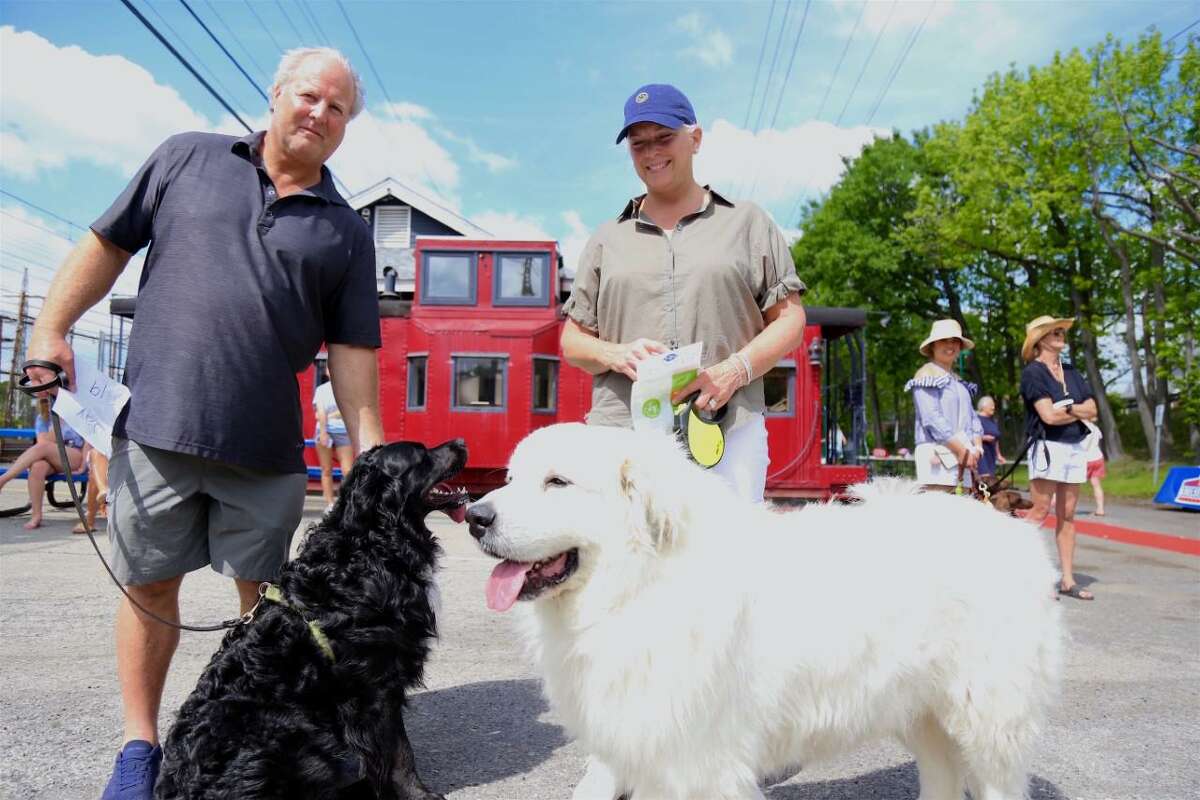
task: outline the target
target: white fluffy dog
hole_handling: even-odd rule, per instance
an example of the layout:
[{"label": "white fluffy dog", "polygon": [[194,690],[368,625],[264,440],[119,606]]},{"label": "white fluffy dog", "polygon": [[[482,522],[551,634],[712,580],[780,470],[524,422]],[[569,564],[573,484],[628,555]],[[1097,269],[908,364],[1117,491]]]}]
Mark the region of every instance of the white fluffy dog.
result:
[{"label": "white fluffy dog", "polygon": [[510,482],[468,509],[471,532],[485,552],[501,560],[487,585],[488,606],[505,611],[520,599],[534,601],[531,631],[550,703],[593,758],[576,795],[608,800],[625,791],[635,800],[760,798],[759,781],[877,737],[895,736],[915,755],[922,800],[961,800],[965,786],[976,800],[1025,797],[1029,758],[1059,677],[1063,630],[1052,589],[1056,576],[1035,528],[965,498],[863,486],[857,506],[815,506],[784,515],[737,499],[721,480],[690,463],[670,438],[570,423],[537,430],[518,445],[509,465]]}]

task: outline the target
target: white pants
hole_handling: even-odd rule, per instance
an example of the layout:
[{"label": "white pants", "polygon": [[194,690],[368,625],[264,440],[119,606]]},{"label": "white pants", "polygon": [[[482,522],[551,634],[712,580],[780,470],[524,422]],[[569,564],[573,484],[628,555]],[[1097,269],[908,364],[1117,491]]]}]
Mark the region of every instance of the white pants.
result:
[{"label": "white pants", "polygon": [[[1086,483],[1087,439],[1076,443],[1064,443],[1052,441],[1036,441],[1030,448],[1028,460],[1030,479],[1039,479],[1072,484]],[[1047,448],[1049,453],[1049,464],[1045,463]]]},{"label": "white pants", "polygon": [[769,465],[768,438],[764,415],[758,414],[726,435],[724,452],[720,462],[711,468],[712,472],[721,476],[742,497],[755,503],[763,503],[767,470]]}]

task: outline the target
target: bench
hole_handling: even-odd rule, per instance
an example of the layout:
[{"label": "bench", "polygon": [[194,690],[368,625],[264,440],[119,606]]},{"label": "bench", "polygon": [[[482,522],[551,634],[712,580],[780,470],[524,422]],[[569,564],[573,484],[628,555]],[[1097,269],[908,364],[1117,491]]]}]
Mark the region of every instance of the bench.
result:
[{"label": "bench", "polygon": [[[58,483],[67,480],[67,474],[55,473],[48,476],[46,482],[46,499],[52,507],[59,509],[73,508],[74,504],[67,489],[67,500],[58,500],[55,495],[55,488]],[[6,461],[9,456],[8,440],[19,440],[31,442],[36,439],[36,431],[31,428],[0,428],[0,441],[5,442],[0,450]],[[78,472],[73,474],[80,498],[85,496],[88,477],[88,471],[86,465]],[[26,505],[16,509],[0,509],[0,517],[13,516],[27,511],[30,506]],[[29,446],[22,443],[14,454],[22,452]],[[28,472],[24,471],[15,477],[24,479],[28,479]]]}]

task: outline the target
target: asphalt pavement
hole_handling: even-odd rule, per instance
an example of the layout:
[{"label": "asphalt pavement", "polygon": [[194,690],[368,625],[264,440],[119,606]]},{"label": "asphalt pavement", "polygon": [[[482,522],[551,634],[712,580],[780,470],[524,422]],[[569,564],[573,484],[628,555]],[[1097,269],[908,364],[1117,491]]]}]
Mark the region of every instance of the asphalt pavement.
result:
[{"label": "asphalt pavement", "polygon": [[[1077,576],[1097,594],[1096,602],[1062,601],[1072,636],[1064,689],[1033,763],[1032,797],[1036,800],[1193,800],[1200,795],[1200,557],[1081,535],[1077,555]],[[120,707],[111,630],[118,596],[85,537],[69,533],[74,520],[68,512],[52,511],[41,530],[23,531],[27,516],[0,520],[0,799],[91,800],[98,797],[121,739]],[[549,800],[568,797],[583,768],[583,754],[562,730],[541,695],[538,680],[517,637],[513,617],[488,611],[484,602],[484,582],[494,563],[477,552],[464,527],[436,514],[429,521],[443,544],[441,637],[427,670],[427,689],[413,696],[406,720],[424,779],[453,800]],[[878,743],[826,763],[807,765],[796,777],[769,790],[770,800],[905,800],[918,797],[915,767],[906,752],[892,743]],[[165,728],[219,642],[220,634],[184,633],[165,692],[161,724]],[[184,621],[211,622],[231,616],[236,608],[231,584],[206,569],[185,579]],[[1200,514],[1112,504],[1106,522],[1179,536],[1200,536]],[[859,586],[847,564],[846,592],[873,592],[886,604],[891,586]],[[19,481],[0,492],[0,509],[20,504],[25,486]],[[315,519],[321,504],[310,496],[305,520]],[[979,591],[988,591],[987,565],[980,564]],[[804,635],[801,616],[794,635]]]}]

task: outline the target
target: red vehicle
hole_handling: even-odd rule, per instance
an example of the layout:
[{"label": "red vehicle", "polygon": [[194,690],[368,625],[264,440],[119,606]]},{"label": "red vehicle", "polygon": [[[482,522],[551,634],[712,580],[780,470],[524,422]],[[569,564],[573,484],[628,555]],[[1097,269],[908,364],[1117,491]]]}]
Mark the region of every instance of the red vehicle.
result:
[{"label": "red vehicle", "polygon": [[[386,437],[435,444],[459,436],[467,441],[471,459],[462,477],[471,491],[482,493],[503,483],[506,463],[517,442],[536,428],[560,422],[581,421],[590,406],[592,376],[563,362],[559,346],[561,304],[566,295],[556,242],[510,241],[419,236],[414,247],[415,285],[410,298],[388,290],[381,294],[382,347],[379,352],[382,414]],[[826,498],[867,477],[864,455],[865,418],[862,389],[865,373],[863,337],[866,315],[862,310],[809,307],[804,344],[766,375],[770,461],[766,492],[773,497]],[[314,368],[299,376],[301,398],[312,396],[316,371],[325,369],[320,359]],[[312,408],[305,405],[305,430],[311,434],[314,424]]]}]

